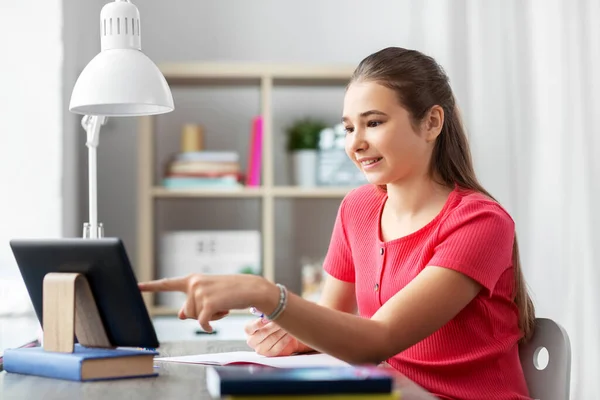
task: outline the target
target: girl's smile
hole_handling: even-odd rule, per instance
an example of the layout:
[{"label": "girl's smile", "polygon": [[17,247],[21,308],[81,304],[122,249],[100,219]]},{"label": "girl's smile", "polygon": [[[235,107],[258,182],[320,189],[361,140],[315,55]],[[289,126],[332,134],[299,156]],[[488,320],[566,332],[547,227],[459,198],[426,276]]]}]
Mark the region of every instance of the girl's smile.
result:
[{"label": "girl's smile", "polygon": [[383,159],[382,157],[371,157],[369,158],[365,157],[361,157],[363,158],[358,158],[357,160],[361,165],[364,171],[365,170],[369,170],[374,168],[380,164]]}]

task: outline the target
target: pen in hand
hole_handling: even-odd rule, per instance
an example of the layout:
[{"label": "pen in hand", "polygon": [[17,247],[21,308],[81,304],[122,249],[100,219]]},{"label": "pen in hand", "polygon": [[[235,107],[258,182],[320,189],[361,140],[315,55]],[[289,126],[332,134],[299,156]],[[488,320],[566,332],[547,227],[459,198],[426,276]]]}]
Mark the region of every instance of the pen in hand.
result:
[{"label": "pen in hand", "polygon": [[264,313],[260,312],[259,310],[254,307],[251,307],[250,309],[250,313],[260,318],[264,318]]}]

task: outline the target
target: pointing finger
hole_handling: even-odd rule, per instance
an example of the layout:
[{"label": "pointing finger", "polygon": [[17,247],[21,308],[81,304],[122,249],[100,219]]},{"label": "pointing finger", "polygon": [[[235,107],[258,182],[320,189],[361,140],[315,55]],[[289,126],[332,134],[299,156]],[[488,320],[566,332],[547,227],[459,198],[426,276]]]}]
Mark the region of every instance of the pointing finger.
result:
[{"label": "pointing finger", "polygon": [[174,291],[187,292],[187,278],[183,277],[178,277],[176,278],[165,278],[153,281],[143,282],[138,283],[138,286],[141,291],[157,292],[158,291]]}]

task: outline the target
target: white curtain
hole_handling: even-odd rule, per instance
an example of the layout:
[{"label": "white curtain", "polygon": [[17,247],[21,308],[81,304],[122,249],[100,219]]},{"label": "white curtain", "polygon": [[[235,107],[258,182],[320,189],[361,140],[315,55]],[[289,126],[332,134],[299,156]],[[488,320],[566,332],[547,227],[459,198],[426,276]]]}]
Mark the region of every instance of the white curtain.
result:
[{"label": "white curtain", "polygon": [[[507,208],[516,220],[524,270],[539,317],[551,318],[563,325],[570,336],[572,351],[571,399],[599,399],[600,383],[597,374],[600,369],[600,249],[600,181],[594,178],[600,175],[600,0],[477,1],[446,2],[446,10],[449,20],[446,29],[446,37],[430,48],[447,68],[462,109],[470,137],[477,170],[481,181]],[[439,8],[439,1],[423,2],[419,14],[426,19],[429,9]]]},{"label": "white curtain", "polygon": [[[0,8],[0,34],[2,44],[3,60],[0,64],[0,168],[2,174],[2,183],[0,193],[0,315],[12,315],[32,312],[31,304],[8,242],[14,238],[37,237],[60,237],[62,232],[61,211],[62,204],[61,179],[62,141],[62,62],[63,58],[62,33],[62,2],[58,0],[35,0],[26,2],[12,1],[2,1]],[[4,329],[10,330],[10,326],[2,326],[0,330],[0,338]]]}]

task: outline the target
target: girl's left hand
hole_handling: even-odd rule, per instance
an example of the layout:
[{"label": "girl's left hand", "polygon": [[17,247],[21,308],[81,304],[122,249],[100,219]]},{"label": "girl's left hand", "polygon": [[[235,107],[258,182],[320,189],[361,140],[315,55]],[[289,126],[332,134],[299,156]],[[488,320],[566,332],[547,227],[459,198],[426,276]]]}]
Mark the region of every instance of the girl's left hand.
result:
[{"label": "girl's left hand", "polygon": [[167,278],[137,284],[141,291],[157,292],[162,291],[177,291],[186,293],[187,299],[178,314],[180,319],[192,318],[197,319],[202,328],[208,332],[212,332],[212,328],[208,321],[221,319],[228,314],[230,310],[249,308],[267,290],[264,278],[254,275],[210,275],[193,274],[183,277]]}]

